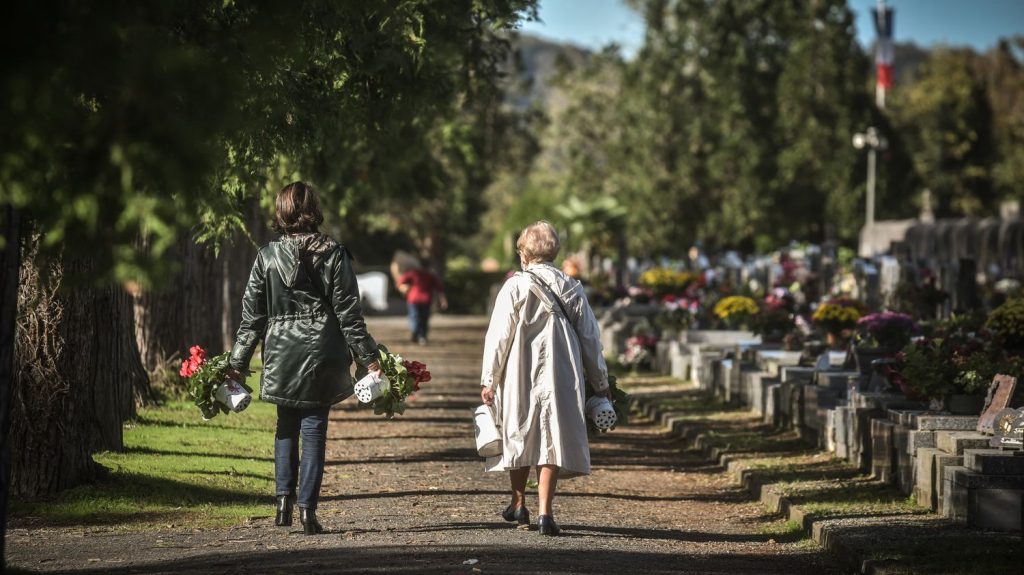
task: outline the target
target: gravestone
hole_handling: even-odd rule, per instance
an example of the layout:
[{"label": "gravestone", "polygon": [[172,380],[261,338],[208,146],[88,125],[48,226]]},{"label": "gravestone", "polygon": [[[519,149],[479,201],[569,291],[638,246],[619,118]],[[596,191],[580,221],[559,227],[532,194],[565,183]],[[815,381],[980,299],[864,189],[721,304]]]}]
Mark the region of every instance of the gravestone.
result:
[{"label": "gravestone", "polygon": [[1017,379],[1008,375],[998,374],[994,378],[989,388],[984,407],[977,426],[977,431],[990,434],[994,434],[994,425],[996,414],[1002,410],[1010,407],[1010,402],[1014,395],[1017,385]]}]

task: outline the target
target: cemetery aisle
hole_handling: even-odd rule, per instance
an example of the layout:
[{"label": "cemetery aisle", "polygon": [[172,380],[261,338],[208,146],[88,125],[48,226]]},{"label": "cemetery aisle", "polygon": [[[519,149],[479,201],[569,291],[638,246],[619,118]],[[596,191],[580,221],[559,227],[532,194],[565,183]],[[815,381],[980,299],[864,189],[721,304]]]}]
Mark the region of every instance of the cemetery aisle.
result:
[{"label": "cemetery aisle", "polygon": [[[303,537],[299,528],[275,528],[268,516],[235,528],[124,533],[113,530],[53,529],[39,535],[22,529],[12,531],[8,557],[11,566],[45,572],[114,573],[307,573],[311,572],[466,573],[612,573],[638,571],[649,573],[829,573],[837,570],[826,553],[774,519],[717,468],[687,452],[659,426],[638,420],[592,444],[594,474],[560,484],[555,513],[565,532],[562,538],[541,537],[535,530],[520,532],[501,520],[499,513],[507,503],[507,475],[485,474],[473,446],[470,410],[479,403],[478,377],[485,318],[440,318],[436,320],[430,346],[408,345],[405,323],[394,318],[370,320],[372,334],[395,351],[428,363],[434,377],[414,399],[405,415],[390,423],[347,400],[332,414],[328,448],[328,463],[319,515],[329,533],[320,537]],[[528,506],[536,517],[536,494],[529,493]]]}]

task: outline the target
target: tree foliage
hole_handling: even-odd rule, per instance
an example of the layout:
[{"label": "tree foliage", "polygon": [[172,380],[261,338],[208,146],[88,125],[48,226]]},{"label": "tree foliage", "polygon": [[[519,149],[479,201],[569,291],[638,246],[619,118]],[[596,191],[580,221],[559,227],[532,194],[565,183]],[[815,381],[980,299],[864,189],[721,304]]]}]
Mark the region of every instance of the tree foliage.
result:
[{"label": "tree foliage", "polygon": [[[569,74],[563,83],[569,102],[557,117],[552,146],[558,150],[564,190],[579,199],[612,194],[626,209],[629,242],[635,253],[677,254],[697,240],[713,246],[754,248],[795,238],[824,239],[826,220],[857,222],[860,208],[857,186],[862,177],[849,136],[867,122],[869,110],[865,79],[868,62],[855,40],[852,15],[842,0],[721,2],[715,3],[685,0],[634,1],[646,21],[645,42],[636,57],[628,62],[609,51]],[[837,232],[851,238],[857,226],[844,224]],[[795,209],[804,217],[792,217]]]},{"label": "tree foliage", "polygon": [[993,212],[995,196],[991,175],[994,156],[992,111],[987,97],[985,84],[976,72],[976,54],[967,50],[942,49],[935,52],[922,66],[915,82],[906,88],[895,91],[892,104],[898,130],[907,136],[915,168],[936,201],[936,213],[943,216],[956,214],[981,215]]},{"label": "tree foliage", "polygon": [[[495,77],[499,55],[494,39],[532,11],[533,0],[314,1],[270,2],[81,3],[55,0],[14,6],[2,24],[3,78],[0,88],[3,155],[0,159],[0,203],[13,205],[33,219],[50,249],[87,250],[100,278],[143,278],[165,267],[160,257],[181,230],[197,227],[213,238],[240,224],[241,204],[279,180],[299,176],[318,181],[329,205],[341,215],[363,214],[379,207],[383,200],[423,192],[407,182],[425,166],[424,149],[437,151],[441,124],[453,119],[460,98],[470,101]],[[150,251],[134,250],[139,235],[150,239]],[[436,190],[444,181],[428,179]]]}]

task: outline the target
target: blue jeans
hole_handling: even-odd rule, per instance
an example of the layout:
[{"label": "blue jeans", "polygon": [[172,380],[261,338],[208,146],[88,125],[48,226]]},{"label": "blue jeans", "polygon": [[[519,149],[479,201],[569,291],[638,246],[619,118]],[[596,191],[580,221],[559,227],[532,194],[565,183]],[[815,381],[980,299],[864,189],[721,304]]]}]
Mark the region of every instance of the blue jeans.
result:
[{"label": "blue jeans", "polygon": [[[327,430],[330,407],[303,409],[277,406],[278,415],[275,442],[275,459],[276,495],[295,495],[298,482],[297,505],[301,508],[316,509],[324,470]],[[302,456],[300,462],[299,453],[300,436],[301,440]]]},{"label": "blue jeans", "polygon": [[414,340],[425,339],[428,334],[428,324],[431,312],[431,304],[408,304],[408,314],[411,334]]}]

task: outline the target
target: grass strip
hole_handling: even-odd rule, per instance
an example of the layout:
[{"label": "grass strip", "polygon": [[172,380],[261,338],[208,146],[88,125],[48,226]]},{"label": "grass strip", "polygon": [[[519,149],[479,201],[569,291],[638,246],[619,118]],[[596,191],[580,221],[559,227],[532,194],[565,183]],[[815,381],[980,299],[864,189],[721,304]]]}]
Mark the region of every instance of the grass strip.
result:
[{"label": "grass strip", "polygon": [[[11,516],[15,524],[36,527],[98,527],[119,530],[143,530],[167,527],[219,527],[242,524],[249,520],[271,516],[274,490],[273,459],[276,406],[255,400],[243,413],[217,416],[212,421],[203,421],[197,408],[188,401],[170,401],[162,405],[140,409],[136,418],[124,425],[124,452],[102,452],[93,457],[106,471],[96,482],[66,490],[54,497],[27,501],[12,501]],[[249,384],[258,383],[258,375],[253,375]]]}]

